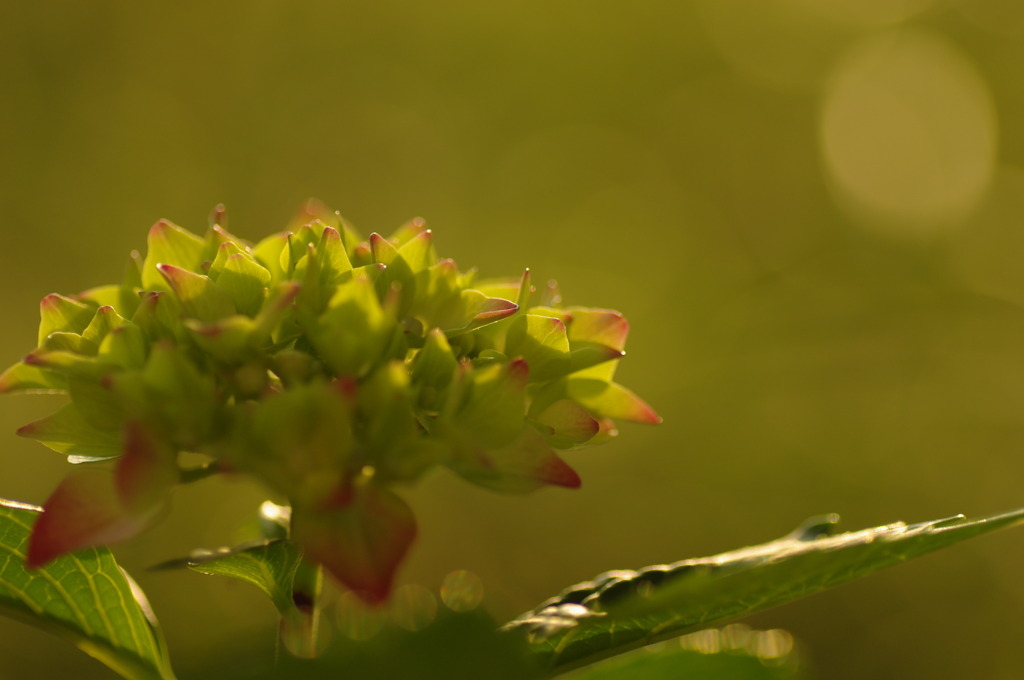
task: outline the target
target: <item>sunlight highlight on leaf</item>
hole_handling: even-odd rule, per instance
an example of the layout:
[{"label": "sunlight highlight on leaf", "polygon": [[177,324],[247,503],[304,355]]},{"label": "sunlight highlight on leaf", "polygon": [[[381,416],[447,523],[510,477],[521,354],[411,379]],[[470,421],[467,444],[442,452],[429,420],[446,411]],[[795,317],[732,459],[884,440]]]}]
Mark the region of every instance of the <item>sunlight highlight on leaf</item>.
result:
[{"label": "sunlight highlight on leaf", "polygon": [[43,509],[34,506],[0,499],[0,612],[23,622],[69,639],[85,652],[129,680],[174,680],[162,636],[147,604],[137,597],[138,587],[125,576],[108,550],[91,548],[60,557],[43,568],[29,571],[24,564],[30,531]]},{"label": "sunlight highlight on leaf", "polygon": [[962,516],[911,525],[900,522],[854,532],[834,534],[837,514],[814,518],[779,540],[712,556],[630,570],[611,571],[569,588],[506,625],[503,630],[524,632],[533,649],[551,669],[567,670],[636,648],[803,597],[974,536],[1024,522],[1024,508],[1010,513],[971,521]]}]

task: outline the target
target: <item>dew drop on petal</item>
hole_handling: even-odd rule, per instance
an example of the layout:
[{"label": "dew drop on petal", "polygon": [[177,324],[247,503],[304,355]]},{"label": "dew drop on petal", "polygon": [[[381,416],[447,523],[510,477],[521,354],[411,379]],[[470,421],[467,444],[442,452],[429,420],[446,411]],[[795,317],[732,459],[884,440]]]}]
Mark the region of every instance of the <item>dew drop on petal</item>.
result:
[{"label": "dew drop on petal", "polygon": [[456,612],[468,612],[479,606],[483,598],[483,584],[479,577],[473,572],[466,570],[457,570],[451,572],[444,577],[440,591],[441,599],[448,608]]}]

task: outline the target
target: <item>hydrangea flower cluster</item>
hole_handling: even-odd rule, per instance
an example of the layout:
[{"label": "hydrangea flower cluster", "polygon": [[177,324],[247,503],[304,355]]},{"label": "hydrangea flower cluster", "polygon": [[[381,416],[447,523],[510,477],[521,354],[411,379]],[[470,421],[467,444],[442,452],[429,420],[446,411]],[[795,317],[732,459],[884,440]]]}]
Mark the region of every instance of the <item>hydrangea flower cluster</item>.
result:
[{"label": "hydrangea flower cluster", "polygon": [[[217,209],[203,238],[164,220],[150,228],[146,257],[133,253],[124,281],[67,297],[53,293],[42,300],[38,348],[0,376],[0,392],[64,392],[70,401],[52,415],[18,430],[83,466],[57,486],[34,529],[26,561],[36,567],[75,549],[123,540],[145,529],[164,511],[174,486],[214,473],[252,475],[292,507],[290,535],[311,562],[322,564],[337,580],[371,602],[384,598],[416,531],[412,512],[393,489],[441,465],[474,483],[503,492],[524,492],[546,485],[578,487],[581,480],[556,452],[599,442],[615,434],[613,419],[658,423],[654,410],[612,379],[629,330],[625,318],[613,310],[563,306],[553,284],[535,291],[528,270],[516,279],[482,280],[435,254],[432,232],[416,219],[386,238],[375,233],[365,240],[336,213],[310,201],[286,230],[252,244],[227,232],[224,209]],[[189,468],[180,460],[185,452],[207,456],[208,465]],[[85,469],[112,460],[113,472]]]}]

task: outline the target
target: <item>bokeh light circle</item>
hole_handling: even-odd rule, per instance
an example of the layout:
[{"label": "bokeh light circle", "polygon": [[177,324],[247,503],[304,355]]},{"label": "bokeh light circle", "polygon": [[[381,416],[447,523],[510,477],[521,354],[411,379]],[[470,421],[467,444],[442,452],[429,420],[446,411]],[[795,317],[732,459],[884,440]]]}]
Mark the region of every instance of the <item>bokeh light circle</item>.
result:
[{"label": "bokeh light circle", "polygon": [[465,570],[457,570],[449,573],[443,579],[440,591],[441,599],[448,608],[456,612],[468,612],[479,606],[483,599],[484,591],[482,581],[475,573]]},{"label": "bokeh light circle", "polygon": [[820,142],[825,168],[841,202],[867,226],[908,233],[927,233],[956,223],[969,213],[984,195],[994,171],[997,130],[995,108],[985,82],[965,56],[949,42],[933,34],[917,31],[886,34],[869,39],[852,50],[837,67],[824,94],[820,125]]}]

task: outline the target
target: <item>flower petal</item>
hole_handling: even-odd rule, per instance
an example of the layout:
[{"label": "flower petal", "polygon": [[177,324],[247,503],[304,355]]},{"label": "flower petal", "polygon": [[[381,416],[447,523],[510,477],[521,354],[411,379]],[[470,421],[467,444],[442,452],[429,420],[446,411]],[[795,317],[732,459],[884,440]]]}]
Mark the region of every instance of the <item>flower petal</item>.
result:
[{"label": "flower petal", "polygon": [[147,253],[142,267],[141,282],[145,290],[169,291],[167,284],[157,267],[160,263],[197,272],[207,245],[204,239],[166,220],[159,220],[150,230],[147,241]]},{"label": "flower petal", "polygon": [[493,490],[508,493],[526,493],[547,485],[562,486],[568,488],[577,488],[582,484],[578,474],[555,453],[536,429],[532,427],[525,427],[517,438],[509,444],[497,449],[480,448],[450,464],[451,468],[469,481]]},{"label": "flower petal", "polygon": [[57,294],[50,294],[43,298],[40,304],[40,315],[41,319],[38,334],[38,344],[42,345],[47,337],[54,332],[66,332],[81,333],[89,324],[93,317],[95,307]]},{"label": "flower petal", "polygon": [[129,513],[119,502],[113,476],[104,471],[87,470],[74,473],[63,480],[44,505],[44,511],[34,526],[27,551],[26,564],[29,568],[39,567],[64,554],[88,547],[111,544],[133,537],[149,526],[156,518],[166,501],[162,498],[159,502]]},{"label": "flower petal", "polygon": [[568,399],[562,399],[555,402],[539,413],[532,416],[532,420],[540,426],[549,444],[556,448],[570,448],[587,442],[595,436],[600,430],[600,423],[592,417],[588,411],[578,404]]},{"label": "flower petal", "polygon": [[635,422],[650,424],[659,424],[662,419],[650,406],[628,389],[616,383],[605,382],[601,380],[571,376],[566,384],[569,397],[596,415],[609,418],[617,418]]},{"label": "flower petal", "polygon": [[390,591],[394,575],[416,535],[416,525],[411,511],[402,499],[390,491],[369,484],[353,488],[351,494],[346,494],[343,504],[330,507],[293,509],[292,538],[302,546],[307,557],[322,564],[339,581],[368,603],[379,603],[386,599]]},{"label": "flower petal", "polygon": [[124,428],[123,455],[118,461],[115,471],[115,484],[117,493],[123,507],[132,511],[142,511],[160,502],[180,479],[174,451],[154,436],[140,423],[128,422]]}]

